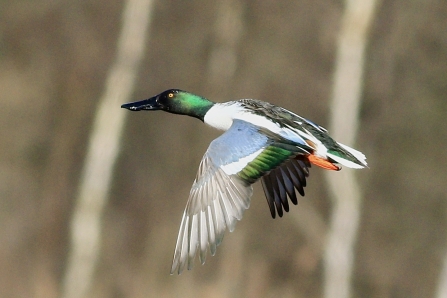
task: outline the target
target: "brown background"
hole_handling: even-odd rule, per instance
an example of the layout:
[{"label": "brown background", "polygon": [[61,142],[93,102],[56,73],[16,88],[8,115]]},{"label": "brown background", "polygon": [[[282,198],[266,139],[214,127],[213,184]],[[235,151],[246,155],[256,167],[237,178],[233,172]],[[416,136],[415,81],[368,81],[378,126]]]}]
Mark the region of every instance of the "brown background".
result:
[{"label": "brown background", "polygon": [[[93,118],[105,79],[116,52],[116,41],[120,28],[123,3],[119,1],[0,1],[0,277],[1,297],[59,297],[69,249],[69,222],[73,209]],[[364,197],[359,235],[356,250],[353,287],[355,297],[434,297],[447,245],[447,192],[446,188],[447,132],[447,2],[440,0],[384,0],[379,2],[369,36],[359,132],[356,147],[367,155],[370,169],[356,172]],[[129,115],[105,213],[103,217],[102,250],[92,289],[93,297],[156,297],[165,296],[242,297],[320,297],[322,293],[322,256],[310,247],[302,230],[294,224],[291,213],[274,221],[271,217],[260,186],[256,186],[251,206],[233,234],[227,234],[215,257],[180,276],[169,276],[170,264],[182,212],[200,160],[210,141],[220,134],[194,119],[166,114],[140,112]],[[140,68],[133,99],[142,99],[170,88],[180,88],[220,101],[242,98],[258,98],[283,106],[324,126],[328,124],[329,106],[337,36],[344,7],[343,2],[330,0],[270,1],[244,1],[241,5],[241,22],[235,47],[237,58],[234,74],[220,83],[219,78],[210,78],[210,53],[219,41],[214,30],[219,7],[211,1],[156,1],[144,61]],[[322,170],[313,168],[304,200],[314,205],[327,224],[331,206]],[[290,212],[299,215],[299,206]]]}]

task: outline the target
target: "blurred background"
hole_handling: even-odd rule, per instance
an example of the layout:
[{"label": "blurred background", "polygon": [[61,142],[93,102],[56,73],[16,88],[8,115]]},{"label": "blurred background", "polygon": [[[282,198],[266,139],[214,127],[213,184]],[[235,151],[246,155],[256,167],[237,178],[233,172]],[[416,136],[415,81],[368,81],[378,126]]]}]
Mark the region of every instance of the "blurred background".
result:
[{"label": "blurred background", "polygon": [[[123,116],[123,128],[108,132],[107,126],[102,135],[116,135],[119,145],[104,204],[98,211],[100,223],[100,242],[85,297],[323,297],[325,285],[323,255],[326,232],[329,228],[333,205],[323,169],[312,168],[305,197],[282,218],[272,219],[260,185],[256,184],[251,206],[233,233],[227,233],[215,257],[208,257],[204,267],[197,261],[194,270],[171,276],[169,270],[182,213],[201,158],[211,140],[220,134],[195,119],[158,112],[133,113],[120,109],[121,103],[143,99],[169,88],[180,88],[219,101],[247,98],[257,98],[285,107],[323,126],[328,126],[339,35],[347,3],[340,0],[259,1],[237,0],[218,2],[201,0],[187,1],[154,1],[148,6],[149,22],[139,30],[144,45],[129,95],[108,108]],[[0,2],[0,168],[0,297],[67,297],[69,262],[74,243],[71,239],[72,219],[77,207],[93,127],[110,72],[120,54],[118,46],[124,20],[125,1],[18,0]],[[362,195],[358,230],[353,249],[352,279],[350,283],[352,297],[441,297],[445,257],[447,252],[447,127],[447,2],[440,0],[376,0],[365,46],[358,133],[353,146],[366,154],[370,169],[354,172]]]}]

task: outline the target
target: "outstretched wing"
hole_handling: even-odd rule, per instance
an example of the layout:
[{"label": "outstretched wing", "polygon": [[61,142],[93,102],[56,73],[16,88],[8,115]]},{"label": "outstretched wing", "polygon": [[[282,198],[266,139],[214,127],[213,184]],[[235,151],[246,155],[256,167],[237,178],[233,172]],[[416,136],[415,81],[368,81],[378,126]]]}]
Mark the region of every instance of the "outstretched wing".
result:
[{"label": "outstretched wing", "polygon": [[352,148],[337,142],[330,137],[327,130],[311,121],[292,112],[284,108],[270,104],[270,103],[252,99],[242,99],[238,101],[254,114],[259,115],[264,119],[273,119],[283,128],[279,133],[287,138],[290,136],[294,139],[301,140],[312,145],[314,154],[332,163],[337,163],[352,168],[358,169],[367,167],[366,158],[364,154]]},{"label": "outstretched wing", "polygon": [[[195,256],[198,251],[201,264],[205,262],[208,247],[212,256],[216,253],[216,248],[222,241],[226,228],[233,232],[237,220],[241,219],[244,211],[249,207],[252,191],[251,184],[288,160],[306,151],[295,143],[278,136],[261,131],[257,126],[241,120],[234,120],[232,126],[222,135],[211,143],[201,162],[197,176],[192,187],[182,220],[172,263],[171,274],[176,271],[180,274],[186,266],[191,270]],[[289,179],[295,179],[288,175]]]},{"label": "outstretched wing", "polygon": [[233,232],[237,220],[241,220],[243,212],[249,207],[252,190],[252,186],[235,176],[229,176],[220,168],[215,165],[210,157],[206,155],[202,160],[196,181],[192,187],[185,211],[184,211],[176,246],[171,271],[171,275],[178,269],[179,274],[183,271],[186,265],[188,265],[188,270],[192,268],[196,253],[199,251],[199,257],[202,264],[205,262],[208,246],[212,255],[216,254],[216,248],[221,242],[227,227]]},{"label": "outstretched wing", "polygon": [[261,179],[262,184],[272,217],[276,218],[276,211],[281,218],[283,215],[283,208],[287,213],[289,210],[288,197],[293,204],[298,205],[298,200],[296,194],[296,189],[302,197],[304,194],[304,188],[306,185],[306,179],[309,175],[310,162],[305,156],[299,155],[286,161],[280,166],[271,171]]}]

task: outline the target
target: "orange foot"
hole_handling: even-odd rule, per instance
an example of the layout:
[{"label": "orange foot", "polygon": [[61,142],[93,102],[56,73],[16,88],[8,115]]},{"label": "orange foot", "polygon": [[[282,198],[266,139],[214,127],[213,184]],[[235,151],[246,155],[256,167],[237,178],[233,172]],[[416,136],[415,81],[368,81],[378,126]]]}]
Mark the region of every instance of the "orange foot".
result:
[{"label": "orange foot", "polygon": [[313,164],[320,167],[328,170],[332,170],[339,171],[341,168],[330,162],[329,161],[322,158],[316,156],[312,154],[308,155],[308,160]]}]

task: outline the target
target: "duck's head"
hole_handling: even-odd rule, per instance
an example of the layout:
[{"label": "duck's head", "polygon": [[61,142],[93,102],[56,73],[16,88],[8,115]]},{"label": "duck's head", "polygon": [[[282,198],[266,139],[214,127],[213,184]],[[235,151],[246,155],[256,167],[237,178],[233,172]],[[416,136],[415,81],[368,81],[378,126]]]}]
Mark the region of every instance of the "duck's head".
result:
[{"label": "duck's head", "polygon": [[177,89],[169,89],[157,95],[145,100],[128,103],[121,105],[121,108],[125,108],[133,111],[150,110],[148,111],[161,110],[176,114],[188,115],[203,120],[206,113],[214,104],[214,103],[203,97],[184,91]]}]

